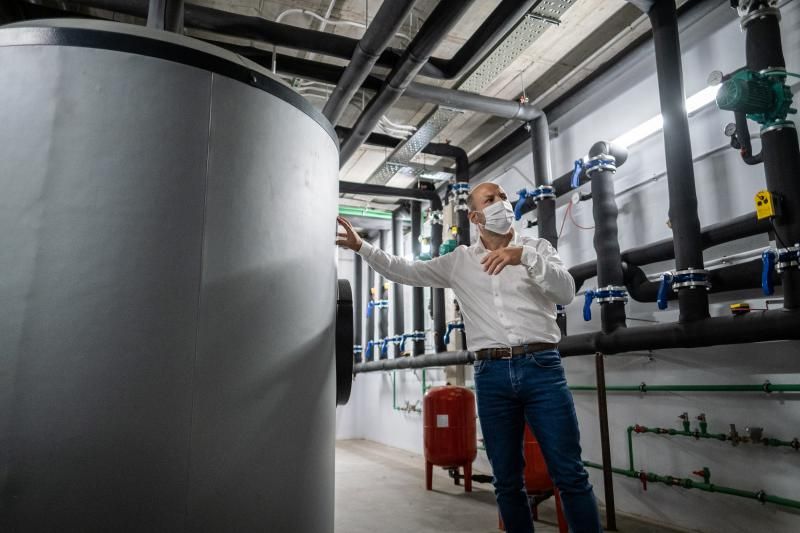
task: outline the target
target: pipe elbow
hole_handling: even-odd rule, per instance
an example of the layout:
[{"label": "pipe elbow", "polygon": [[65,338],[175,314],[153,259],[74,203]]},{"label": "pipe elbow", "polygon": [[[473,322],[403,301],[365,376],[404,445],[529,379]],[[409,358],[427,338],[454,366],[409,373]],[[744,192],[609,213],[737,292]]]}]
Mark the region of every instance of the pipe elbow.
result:
[{"label": "pipe elbow", "polygon": [[618,144],[615,144],[608,141],[599,141],[592,146],[588,154],[589,158],[601,155],[609,155],[614,157],[616,166],[618,167],[624,164],[627,160],[629,153],[627,148]]}]

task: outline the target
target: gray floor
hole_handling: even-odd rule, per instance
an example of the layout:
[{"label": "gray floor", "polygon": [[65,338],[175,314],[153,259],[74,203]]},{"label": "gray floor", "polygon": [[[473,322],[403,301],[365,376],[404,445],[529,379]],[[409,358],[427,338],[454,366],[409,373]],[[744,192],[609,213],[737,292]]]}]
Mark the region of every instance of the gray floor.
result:
[{"label": "gray floor", "polygon": [[[424,463],[421,456],[362,440],[337,441],[336,454],[336,508],[335,533],[421,533],[434,532],[471,533],[494,533],[498,532],[496,508],[490,485],[477,484],[471,494],[464,493],[463,487],[455,486],[444,470],[435,469],[432,493],[424,490]],[[630,533],[666,532],[674,530],[639,522],[623,516],[618,516],[619,531]],[[555,510],[551,499],[540,506],[540,521],[536,526],[537,533],[555,533]]]}]

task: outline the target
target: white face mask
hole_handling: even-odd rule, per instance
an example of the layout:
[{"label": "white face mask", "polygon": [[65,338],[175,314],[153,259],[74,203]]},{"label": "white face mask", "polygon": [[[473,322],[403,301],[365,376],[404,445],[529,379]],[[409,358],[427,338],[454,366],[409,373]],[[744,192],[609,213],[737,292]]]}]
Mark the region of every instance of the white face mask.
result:
[{"label": "white face mask", "polygon": [[506,200],[502,200],[494,203],[483,209],[483,213],[485,220],[483,227],[487,230],[497,234],[504,235],[511,229],[514,219],[514,212],[513,207],[510,202]]}]

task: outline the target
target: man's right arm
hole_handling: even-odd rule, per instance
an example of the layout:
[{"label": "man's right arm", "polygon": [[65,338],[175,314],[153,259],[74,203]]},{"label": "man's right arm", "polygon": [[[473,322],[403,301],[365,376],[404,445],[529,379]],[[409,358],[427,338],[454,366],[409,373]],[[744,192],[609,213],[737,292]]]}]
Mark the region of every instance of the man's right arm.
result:
[{"label": "man's right arm", "polygon": [[394,282],[418,287],[422,286],[440,288],[451,288],[451,276],[456,256],[456,252],[451,253],[425,261],[413,261],[389,254],[378,248],[373,246],[366,242],[362,242],[361,246],[357,253],[377,272],[389,280]]}]

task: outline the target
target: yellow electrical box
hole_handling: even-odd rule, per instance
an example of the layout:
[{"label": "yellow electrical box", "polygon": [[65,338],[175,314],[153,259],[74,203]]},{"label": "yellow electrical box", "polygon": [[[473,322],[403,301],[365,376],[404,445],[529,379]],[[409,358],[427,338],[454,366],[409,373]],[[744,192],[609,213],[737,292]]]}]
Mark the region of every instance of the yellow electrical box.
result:
[{"label": "yellow electrical box", "polygon": [[756,193],[755,199],[757,219],[761,220],[774,217],[776,216],[774,200],[772,193],[767,190],[763,190]]}]

